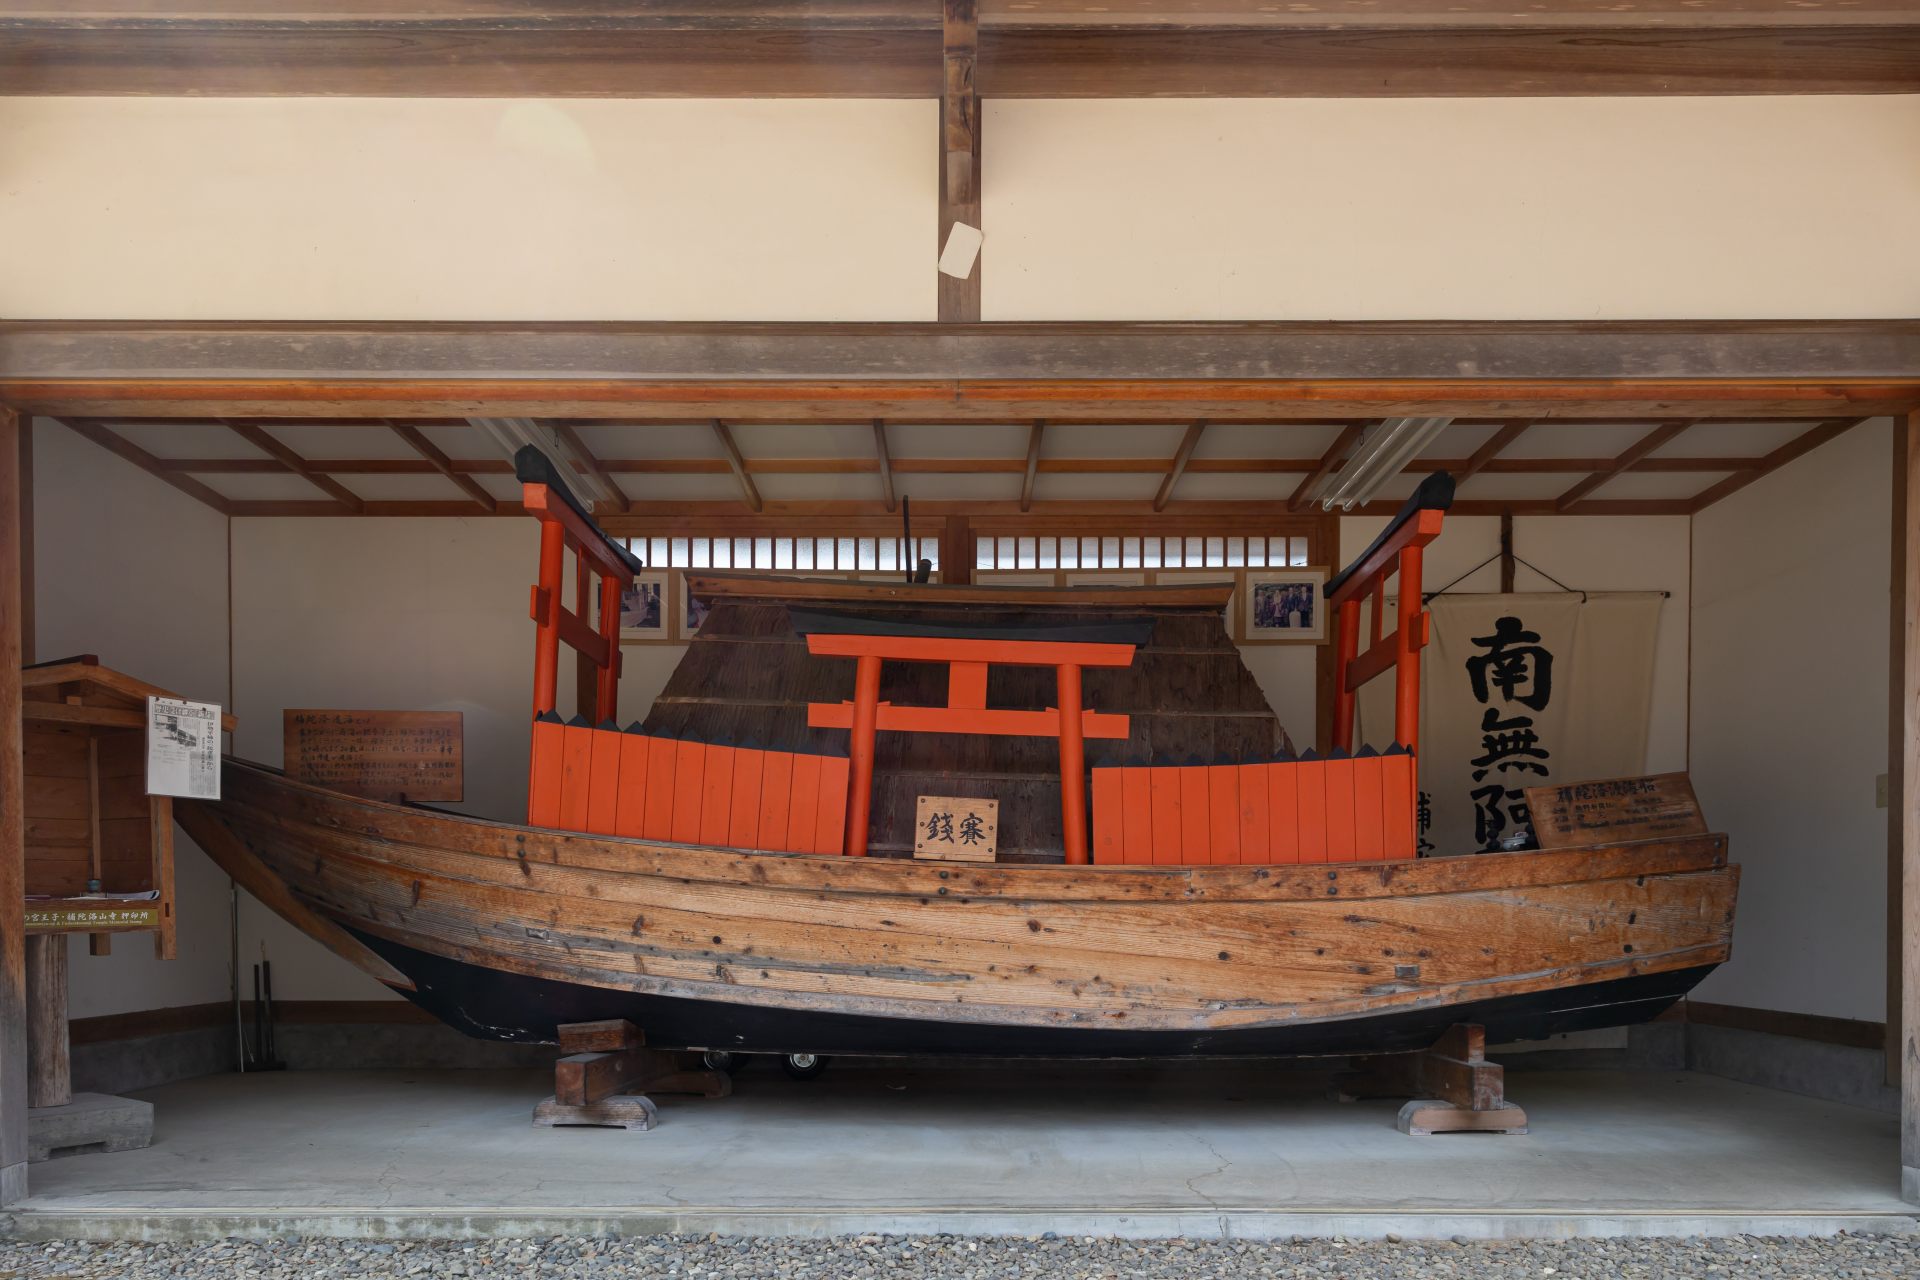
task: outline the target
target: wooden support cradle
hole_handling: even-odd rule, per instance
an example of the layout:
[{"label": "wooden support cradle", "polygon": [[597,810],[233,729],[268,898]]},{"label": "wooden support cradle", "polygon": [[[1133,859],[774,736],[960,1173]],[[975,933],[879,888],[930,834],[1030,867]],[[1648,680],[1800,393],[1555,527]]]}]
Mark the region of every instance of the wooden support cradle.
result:
[{"label": "wooden support cradle", "polygon": [[537,1105],[532,1119],[536,1127],[595,1126],[645,1131],[657,1125],[657,1111],[650,1094],[682,1094],[710,1098],[726,1097],[732,1090],[729,1076],[691,1064],[689,1055],[647,1049],[640,1029],[628,1021],[617,1019],[558,1026],[561,1057],[555,1066],[555,1094]]},{"label": "wooden support cradle", "polygon": [[1418,1137],[1445,1132],[1484,1132],[1518,1134],[1529,1132],[1526,1111],[1504,1099],[1504,1068],[1485,1059],[1485,1029],[1477,1024],[1455,1024],[1428,1050],[1369,1059],[1359,1070],[1334,1082],[1334,1095],[1343,1102],[1372,1097],[1412,1097],[1401,1109],[1395,1122],[1401,1132]]}]

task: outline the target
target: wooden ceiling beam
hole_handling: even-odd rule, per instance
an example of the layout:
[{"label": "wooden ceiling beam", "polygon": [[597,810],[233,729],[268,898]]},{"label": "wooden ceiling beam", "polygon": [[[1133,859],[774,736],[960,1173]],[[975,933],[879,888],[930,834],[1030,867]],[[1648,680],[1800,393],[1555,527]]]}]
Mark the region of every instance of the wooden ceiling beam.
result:
[{"label": "wooden ceiling beam", "polygon": [[1040,464],[1040,454],[1045,427],[1045,420],[1036,420],[1031,426],[1020,502],[1022,511],[1030,510],[1033,502],[1036,479]]},{"label": "wooden ceiling beam", "polygon": [[744,501],[751,511],[758,513],[764,509],[764,502],[746,467],[743,457],[727,425],[716,417],[711,422],[711,427],[742,490]]},{"label": "wooden ceiling beam", "polygon": [[86,419],[56,418],[66,427],[104,449],[142,469],[163,482],[190,496],[223,515],[232,515],[232,506],[230,500],[204,484],[187,476],[169,471],[160,459],[100,424]]},{"label": "wooden ceiling beam", "polygon": [[1666,423],[1654,429],[1616,457],[1609,466],[1588,476],[1561,494],[1554,502],[1555,511],[1565,513],[1607,482],[1628,469],[1634,464],[1682,434],[1694,424],[1690,420]]},{"label": "wooden ceiling beam", "polygon": [[872,424],[874,438],[877,468],[882,481],[883,499],[886,511],[890,513],[896,510],[897,504],[894,479],[894,469],[887,436],[887,423],[881,419],[873,419]]},{"label": "wooden ceiling beam", "polygon": [[1825,422],[1774,450],[1754,465],[1738,472],[1707,488],[1690,500],[1688,514],[1697,514],[1757,480],[1834,439],[1869,419],[1847,418]]},{"label": "wooden ceiling beam", "polygon": [[1355,443],[1363,433],[1364,427],[1359,424],[1351,424],[1344,428],[1323,454],[1313,469],[1305,476],[1287,501],[1288,510],[1299,512],[1305,509],[1309,492],[1328,475],[1336,469]]},{"label": "wooden ceiling beam", "polygon": [[1193,422],[1187,429],[1152,502],[1152,510],[1162,511],[1167,508],[1175,487],[1188,465],[1193,453],[1204,433],[1207,424],[1205,420]]},{"label": "wooden ceiling beam", "polygon": [[556,434],[590,471],[602,480],[612,496],[616,512],[623,514],[631,512],[632,504],[607,467],[586,444],[572,425],[548,424],[553,426]]},{"label": "wooden ceiling beam", "polygon": [[[415,0],[388,8],[297,0],[79,0],[0,0],[0,86],[15,94],[474,96],[499,92],[503,79],[528,97],[940,97],[941,11],[906,0],[825,5],[799,0],[737,5],[661,3],[527,7],[474,0]],[[1712,0],[1610,6],[1590,0],[1531,7],[1498,0],[1370,5],[1358,0],[1284,6],[1244,0],[1103,4],[979,2],[979,92],[990,97],[1262,96],[1393,96],[1710,93],[1911,92],[1919,85],[1920,20],[1894,0],[1848,1]]]},{"label": "wooden ceiling beam", "polygon": [[1436,468],[1448,470],[1453,476],[1457,487],[1490,466],[1504,450],[1518,440],[1533,424],[1528,420],[1519,420],[1504,424],[1456,470],[1449,467]]},{"label": "wooden ceiling beam", "polygon": [[470,496],[483,513],[492,514],[499,501],[468,474],[456,470],[451,460],[416,427],[407,423],[386,419],[386,424],[436,470]]},{"label": "wooden ceiling beam", "polygon": [[247,422],[222,419],[220,424],[226,426],[241,438],[281,464],[284,470],[300,476],[355,514],[363,513],[365,503],[361,497],[323,472],[314,469],[308,461],[262,428]]}]

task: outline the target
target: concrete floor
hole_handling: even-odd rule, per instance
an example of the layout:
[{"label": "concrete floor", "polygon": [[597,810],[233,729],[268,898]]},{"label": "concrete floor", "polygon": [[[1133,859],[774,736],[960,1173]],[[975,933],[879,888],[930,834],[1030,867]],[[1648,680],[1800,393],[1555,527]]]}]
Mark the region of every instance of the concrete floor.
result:
[{"label": "concrete floor", "polygon": [[862,1231],[1237,1236],[1308,1234],[1522,1236],[1913,1230],[1915,1208],[1899,1200],[1896,1120],[1885,1115],[1689,1073],[1526,1072],[1509,1076],[1509,1095],[1530,1112],[1531,1134],[1406,1137],[1394,1130],[1395,1102],[1326,1102],[1323,1078],[1244,1068],[1076,1068],[1052,1065],[1003,1072],[838,1068],[812,1084],[794,1084],[764,1064],[743,1073],[730,1100],[662,1099],[660,1127],[650,1132],[532,1128],[529,1115],[551,1078],[524,1072],[303,1072],[203,1078],[141,1093],[156,1106],[155,1144],[145,1151],[65,1157],[31,1168],[31,1194],[10,1225],[20,1235],[168,1238],[293,1234],[436,1236],[681,1231],[822,1234]]}]

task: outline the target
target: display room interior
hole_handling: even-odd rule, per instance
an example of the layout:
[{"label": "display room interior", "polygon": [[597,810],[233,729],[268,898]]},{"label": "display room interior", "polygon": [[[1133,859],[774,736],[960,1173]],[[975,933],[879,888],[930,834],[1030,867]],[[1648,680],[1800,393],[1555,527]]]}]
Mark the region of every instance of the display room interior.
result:
[{"label": "display room interior", "polygon": [[668,2],[0,0],[0,1217],[0,1271],[44,1242],[871,1237],[1228,1241],[1798,1237],[1866,1251],[1861,1276],[1920,1259],[1920,251],[1920,17],[1900,3],[1361,3]]}]

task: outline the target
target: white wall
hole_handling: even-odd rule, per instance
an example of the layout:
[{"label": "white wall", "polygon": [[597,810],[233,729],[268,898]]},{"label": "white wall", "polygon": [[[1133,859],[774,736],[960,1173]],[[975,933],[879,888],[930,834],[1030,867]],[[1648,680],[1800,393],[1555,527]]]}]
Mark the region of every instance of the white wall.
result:
[{"label": "white wall", "polygon": [[[35,655],[41,661],[94,652],[104,664],[192,699],[228,704],[227,554],[225,517],[55,423],[40,419],[33,424]],[[229,997],[230,913],[227,879],[186,836],[176,830],[177,960],[157,962],[147,936],[119,937],[109,957],[91,957],[84,935],[70,938],[70,1015],[75,1018],[220,1001]]]},{"label": "white wall", "polygon": [[1065,319],[1770,318],[1913,316],[1920,298],[1920,168],[1901,159],[1920,154],[1920,97],[1762,97],[988,101],[983,112],[983,314],[987,320]]},{"label": "white wall", "polygon": [[[11,98],[0,100],[0,275],[10,318],[599,320],[604,319],[908,320],[934,318],[937,118],[933,101]],[[48,252],[48,246],[83,246],[86,252]]]},{"label": "white wall", "polygon": [[[1920,96],[992,101],[985,104],[983,306],[986,319],[1746,318],[1914,315],[1920,296],[1920,170],[1899,158],[1920,154]],[[932,319],[937,205],[933,101],[125,98],[0,98],[0,265],[8,316],[57,318],[620,319]],[[85,243],[86,254],[47,253],[46,245]]]},{"label": "white wall", "polygon": [[1693,523],[1696,583],[1693,695],[1694,783],[1710,824],[1729,833],[1734,860],[1744,867],[1733,959],[1698,988],[1699,998],[1726,1003],[1876,1021],[1885,1017],[1887,810],[1876,808],[1875,779],[1887,769],[1892,426],[1882,419],[1854,430],[1700,514]]}]

